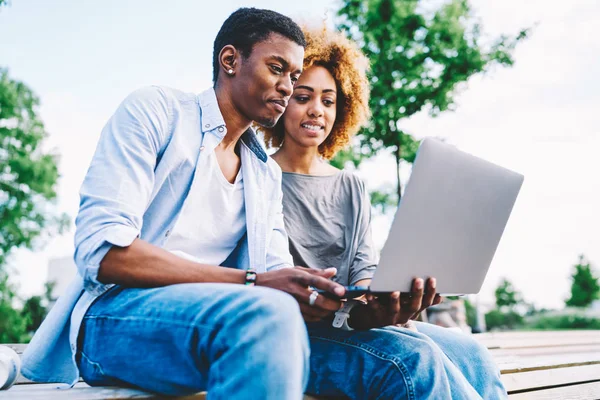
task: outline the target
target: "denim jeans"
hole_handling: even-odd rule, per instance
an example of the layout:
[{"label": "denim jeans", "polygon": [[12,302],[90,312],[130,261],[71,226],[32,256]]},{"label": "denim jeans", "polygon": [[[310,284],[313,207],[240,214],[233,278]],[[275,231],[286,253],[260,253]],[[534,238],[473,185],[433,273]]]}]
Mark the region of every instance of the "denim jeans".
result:
[{"label": "denim jeans", "polygon": [[309,352],[307,332],[296,301],[286,293],[266,288],[239,285],[202,283],[198,284],[183,284],[151,289],[114,288],[98,298],[87,311],[79,335],[79,347],[76,358],[81,375],[89,385],[133,386],[168,395],[185,395],[208,389],[210,399],[301,399],[308,380]]},{"label": "denim jeans", "polygon": [[468,335],[448,330],[431,324],[417,323],[418,333],[404,328],[390,327],[365,331],[344,331],[322,324],[308,324],[311,349],[311,368],[307,393],[328,396],[341,396],[354,399],[506,399],[507,395],[500,378],[500,373],[487,349]]}]

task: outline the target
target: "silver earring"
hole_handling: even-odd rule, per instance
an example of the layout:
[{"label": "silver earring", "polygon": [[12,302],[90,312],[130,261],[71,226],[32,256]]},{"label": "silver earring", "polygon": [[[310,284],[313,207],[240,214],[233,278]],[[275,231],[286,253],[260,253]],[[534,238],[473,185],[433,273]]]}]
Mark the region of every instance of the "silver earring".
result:
[{"label": "silver earring", "polygon": [[229,74],[233,74],[234,70],[233,72],[233,69],[229,69],[228,72]]}]

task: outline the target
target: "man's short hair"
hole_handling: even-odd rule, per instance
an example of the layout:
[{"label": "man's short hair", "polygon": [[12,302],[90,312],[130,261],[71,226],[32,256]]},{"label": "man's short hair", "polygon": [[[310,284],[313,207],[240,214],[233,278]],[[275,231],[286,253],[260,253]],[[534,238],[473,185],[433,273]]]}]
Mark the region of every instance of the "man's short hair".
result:
[{"label": "man's short hair", "polygon": [[266,40],[270,34],[275,33],[279,34],[287,38],[301,46],[306,48],[306,43],[304,35],[300,27],[290,18],[274,11],[264,9],[250,8],[241,8],[234,12],[226,19],[216,37],[214,42],[213,55],[213,84],[216,84],[220,68],[219,58],[219,54],[223,47],[230,44],[240,51],[241,55],[245,58],[249,57],[255,44]]}]

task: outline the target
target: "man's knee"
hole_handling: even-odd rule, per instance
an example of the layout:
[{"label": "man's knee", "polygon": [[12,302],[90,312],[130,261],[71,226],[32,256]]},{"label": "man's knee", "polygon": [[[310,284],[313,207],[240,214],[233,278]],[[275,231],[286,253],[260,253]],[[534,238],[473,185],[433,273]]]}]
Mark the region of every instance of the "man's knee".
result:
[{"label": "man's knee", "polygon": [[290,295],[278,290],[260,287],[254,287],[244,292],[242,301],[238,303],[236,309],[230,316],[230,324],[244,327],[242,331],[244,336],[249,339],[253,337],[262,341],[275,341],[296,342],[303,348],[308,348],[308,341],[306,329],[297,301]]},{"label": "man's knee", "polygon": [[308,370],[310,350],[307,332],[297,301],[290,295],[279,290],[257,287],[249,290],[250,294],[245,303],[245,309],[239,313],[234,324],[239,323],[243,325],[241,332],[242,336],[238,338],[238,344],[252,354],[252,359],[261,360],[262,364],[271,365],[283,374],[301,375],[304,380]]},{"label": "man's knee", "polygon": [[249,317],[264,321],[266,323],[277,324],[281,323],[291,329],[292,326],[299,327],[303,327],[304,325],[301,313],[297,301],[290,295],[282,291],[268,288],[257,287],[250,290],[249,296],[246,300],[245,311]]}]

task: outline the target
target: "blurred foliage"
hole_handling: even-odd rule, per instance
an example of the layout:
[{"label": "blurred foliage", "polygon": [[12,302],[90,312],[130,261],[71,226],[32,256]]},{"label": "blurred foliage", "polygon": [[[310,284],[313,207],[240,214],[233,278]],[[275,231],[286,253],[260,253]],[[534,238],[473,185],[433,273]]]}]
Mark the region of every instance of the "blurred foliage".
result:
[{"label": "blurred foliage", "polygon": [[464,300],[465,309],[466,315],[466,319],[467,323],[471,328],[475,328],[478,327],[477,315],[477,311],[475,306],[465,297]]},{"label": "blurred foliage", "polygon": [[19,247],[31,248],[36,238],[45,230],[56,230],[62,234],[69,221],[66,215],[56,215],[52,213],[52,206],[56,196],[55,188],[58,179],[57,154],[42,151],[43,140],[48,136],[37,112],[39,100],[26,85],[9,77],[7,69],[0,69],[0,270],[4,266],[11,251]]},{"label": "blurred foliage", "polygon": [[520,329],[530,330],[577,329],[600,329],[600,320],[597,315],[581,308],[587,307],[599,296],[598,279],[594,277],[590,263],[585,261],[583,254],[579,259],[579,263],[574,266],[572,296],[565,304],[575,308],[551,311],[543,308],[538,309],[533,305],[525,302],[522,295],[507,279],[503,279],[495,290],[496,302],[496,308],[485,315],[487,330],[497,330]]},{"label": "blurred foliage", "polygon": [[490,331],[495,330],[510,330],[522,327],[523,326],[524,318],[522,315],[515,311],[511,310],[507,311],[493,310],[485,314],[486,329]]},{"label": "blurred foliage", "polygon": [[20,301],[13,286],[9,282],[7,271],[0,271],[0,343],[28,343],[31,338],[46,316],[54,299],[51,298],[53,283],[47,283],[44,295],[40,296],[33,296],[26,300],[20,308],[17,305]]},{"label": "blurred foliage", "polygon": [[[503,35],[495,39],[483,40],[481,23],[472,14],[471,8],[467,0],[453,0],[445,1],[435,9],[428,8],[435,4],[429,1],[383,0],[343,0],[338,15],[338,27],[358,43],[371,62],[370,81],[372,87],[370,105],[373,115],[369,125],[360,132],[351,152],[341,152],[334,162],[339,166],[352,161],[356,166],[365,158],[371,157],[386,149],[392,149],[397,165],[396,204],[401,197],[400,176],[400,162],[413,163],[419,142],[400,128],[400,121],[426,108],[433,116],[443,111],[455,109],[454,97],[468,79],[473,75],[488,71],[492,65],[511,66],[514,61],[512,55],[516,44],[527,37],[529,30],[523,30],[514,36]],[[372,204],[387,203],[389,196],[375,198]]]},{"label": "blurred foliage", "polygon": [[[58,177],[57,154],[41,150],[47,134],[37,112],[39,101],[32,91],[23,83],[10,78],[7,70],[0,68],[0,342],[27,342],[46,314],[49,297],[48,287],[44,296],[35,296],[24,301],[18,297],[15,286],[10,283],[7,259],[13,250],[20,247],[31,248],[35,247],[35,240],[40,238],[44,234],[62,233],[69,223],[68,215],[54,212],[54,205]],[[0,7],[7,3],[0,1]]]},{"label": "blurred foliage", "polygon": [[27,326],[29,322],[28,318],[24,318],[20,310],[13,308],[17,300],[16,292],[8,280],[8,275],[6,271],[0,270],[0,343],[20,343],[28,341]]},{"label": "blurred foliage", "polygon": [[516,305],[524,304],[521,293],[516,290],[513,286],[511,282],[504,278],[496,289],[495,292],[496,304],[497,308],[502,310],[509,309],[513,309]]},{"label": "blurred foliage", "polygon": [[486,328],[489,330],[498,330],[515,329],[521,327],[524,322],[524,314],[530,310],[531,306],[524,301],[521,293],[515,289],[511,282],[507,279],[503,278],[495,291],[496,304],[496,308],[485,315]]},{"label": "blurred foliage", "polygon": [[37,330],[46,316],[49,310],[49,306],[55,299],[52,298],[52,293],[55,283],[53,282],[48,282],[45,286],[45,293],[41,296],[33,296],[26,300],[21,312],[23,318],[27,319],[27,324],[26,331],[32,334]]},{"label": "blurred foliage", "polygon": [[541,316],[525,326],[526,329],[541,330],[559,330],[563,329],[567,330],[576,329],[600,329],[600,319],[581,315],[561,315],[557,316]]},{"label": "blurred foliage", "polygon": [[599,299],[600,290],[600,286],[598,282],[598,277],[595,276],[593,269],[590,263],[586,261],[584,255],[580,255],[578,264],[574,265],[574,270],[572,277],[571,297],[566,302],[566,306],[579,307],[588,307],[594,300]]}]

